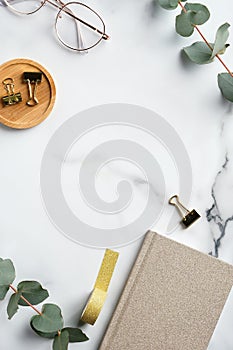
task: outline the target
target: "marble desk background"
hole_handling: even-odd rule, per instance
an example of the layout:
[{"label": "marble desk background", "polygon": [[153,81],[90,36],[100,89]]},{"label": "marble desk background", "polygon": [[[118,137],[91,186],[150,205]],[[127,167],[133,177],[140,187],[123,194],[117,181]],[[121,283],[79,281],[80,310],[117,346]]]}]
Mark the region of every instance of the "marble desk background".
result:
[{"label": "marble desk background", "polygon": [[[88,294],[91,290],[104,250],[87,248],[74,243],[61,235],[51,223],[43,208],[40,194],[39,177],[41,160],[45,146],[57,128],[74,114],[87,108],[104,103],[121,102],[136,104],[150,108],[165,118],[176,130],[184,142],[192,162],[193,174],[193,185],[191,201],[186,204],[199,210],[203,218],[186,231],[179,227],[172,233],[172,238],[206,253],[210,253],[229,263],[233,264],[233,162],[233,106],[221,98],[217,85],[216,75],[224,70],[217,61],[207,66],[196,66],[185,62],[179,49],[199,39],[197,34],[187,39],[177,36],[174,30],[175,12],[162,10],[150,0],[88,1],[87,3],[100,10],[106,22],[111,41],[102,45],[86,55],[79,55],[64,49],[56,41],[53,28],[55,14],[52,8],[44,8],[36,15],[27,18],[14,15],[5,8],[0,7],[0,63],[20,56],[38,61],[48,69],[54,77],[57,87],[57,101],[51,116],[35,129],[19,132],[0,126],[0,205],[1,211],[0,256],[12,258],[17,270],[17,279],[38,279],[50,292],[50,301],[61,306],[67,324],[72,324],[79,316]],[[118,249],[121,257],[113,280],[105,308],[95,327],[85,325],[84,329],[90,338],[89,342],[78,345],[71,344],[70,349],[96,350],[105,330],[141,243],[141,240]],[[0,329],[1,349],[38,350],[51,349],[51,343],[34,335],[28,327],[28,321],[32,314],[30,309],[20,310],[11,322],[7,320],[6,310],[7,300],[0,304]],[[233,295],[230,296],[209,346],[208,350],[233,350]],[[211,12],[211,19],[202,29],[211,42],[218,26],[227,21],[233,24],[233,4],[231,0],[214,1],[204,0]],[[223,58],[233,68],[231,46]],[[164,225],[158,222],[154,229],[163,234]],[[70,99],[70,91],[76,91],[76,99]],[[229,43],[233,42],[232,29]]]}]

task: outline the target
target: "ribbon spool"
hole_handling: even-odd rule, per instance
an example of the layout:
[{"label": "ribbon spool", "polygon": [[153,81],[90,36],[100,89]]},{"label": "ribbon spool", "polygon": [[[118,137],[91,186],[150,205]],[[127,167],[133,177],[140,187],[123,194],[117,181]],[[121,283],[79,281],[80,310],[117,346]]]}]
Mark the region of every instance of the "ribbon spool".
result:
[{"label": "ribbon spool", "polygon": [[94,325],[104,305],[107,295],[108,288],[114,271],[116,263],[118,259],[119,253],[116,252],[109,249],[106,249],[104,257],[97,277],[94,287],[93,291],[82,314],[81,319],[82,322],[87,323],[91,325]]}]

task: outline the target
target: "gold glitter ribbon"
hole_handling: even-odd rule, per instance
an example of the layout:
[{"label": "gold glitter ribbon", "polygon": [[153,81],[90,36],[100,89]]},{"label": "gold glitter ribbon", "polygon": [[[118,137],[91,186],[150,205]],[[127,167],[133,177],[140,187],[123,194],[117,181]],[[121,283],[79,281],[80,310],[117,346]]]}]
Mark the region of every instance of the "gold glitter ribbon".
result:
[{"label": "gold glitter ribbon", "polygon": [[115,267],[119,254],[116,252],[109,249],[106,249],[104,257],[94,286],[94,289],[81,317],[82,321],[89,324],[94,325],[102,309],[106,299],[107,295],[108,288],[113,274]]}]

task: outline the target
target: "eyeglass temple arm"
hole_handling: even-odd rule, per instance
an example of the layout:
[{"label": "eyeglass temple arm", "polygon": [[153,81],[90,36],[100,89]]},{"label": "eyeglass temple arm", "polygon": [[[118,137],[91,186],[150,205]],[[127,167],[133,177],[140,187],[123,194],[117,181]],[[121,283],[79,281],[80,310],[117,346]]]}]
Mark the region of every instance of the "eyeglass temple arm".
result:
[{"label": "eyeglass temple arm", "polygon": [[[104,40],[108,40],[109,38],[109,36],[105,33],[104,33],[90,24],[84,21],[76,16],[71,12],[69,12],[65,10],[63,10],[66,14],[77,20],[81,23],[85,25],[94,31],[102,35],[102,37]],[[49,0],[45,1],[49,3],[58,9],[62,10],[62,8],[51,1]]]},{"label": "eyeglass temple arm", "polygon": [[[83,39],[82,33],[79,21],[75,21],[75,23],[77,34],[78,48],[79,46],[82,50],[84,48]],[[62,0],[54,0],[57,2],[62,6],[65,6],[65,2],[64,4]],[[73,14],[73,12],[69,9],[68,8],[68,12]]]}]

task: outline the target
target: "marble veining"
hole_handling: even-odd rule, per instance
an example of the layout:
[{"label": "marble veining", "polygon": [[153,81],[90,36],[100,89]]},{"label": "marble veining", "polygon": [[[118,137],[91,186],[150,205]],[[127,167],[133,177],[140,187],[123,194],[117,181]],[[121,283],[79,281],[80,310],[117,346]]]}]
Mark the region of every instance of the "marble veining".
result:
[{"label": "marble veining", "polygon": [[216,192],[216,188],[218,185],[218,179],[227,171],[227,167],[229,160],[227,153],[225,156],[225,161],[223,165],[222,166],[221,170],[218,171],[211,189],[211,195],[213,199],[213,203],[211,207],[212,208],[207,209],[206,212],[206,217],[208,222],[213,222],[212,228],[211,233],[212,231],[214,246],[212,250],[209,254],[216,257],[219,257],[219,250],[221,246],[221,243],[226,233],[227,227],[230,221],[233,221],[233,215],[229,217],[225,218],[223,216],[220,210],[218,205],[218,201]]}]

